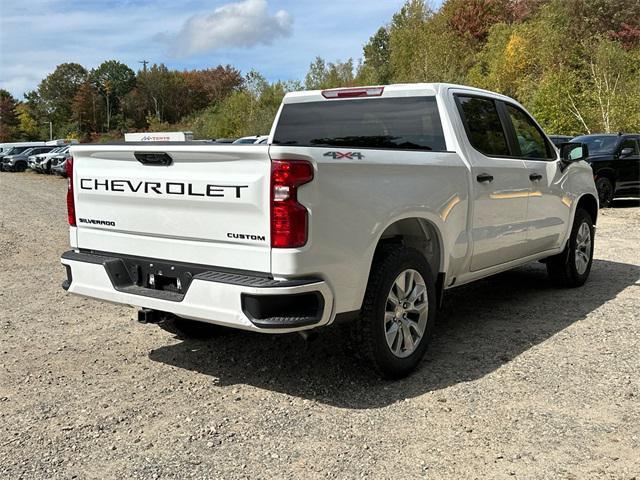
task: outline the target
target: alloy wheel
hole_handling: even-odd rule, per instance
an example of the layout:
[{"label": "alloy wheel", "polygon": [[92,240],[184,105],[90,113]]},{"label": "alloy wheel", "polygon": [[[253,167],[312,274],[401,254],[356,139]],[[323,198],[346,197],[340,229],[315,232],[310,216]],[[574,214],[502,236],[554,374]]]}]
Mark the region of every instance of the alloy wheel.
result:
[{"label": "alloy wheel", "polygon": [[578,274],[583,275],[588,267],[591,255],[591,232],[589,226],[585,221],[579,227],[576,237],[575,258],[575,264]]},{"label": "alloy wheel", "polygon": [[417,270],[407,269],[399,274],[392,285],[386,300],[384,322],[386,339],[388,347],[395,356],[401,358],[407,357],[413,353],[424,336],[428,318],[428,300],[426,284],[422,276]]}]

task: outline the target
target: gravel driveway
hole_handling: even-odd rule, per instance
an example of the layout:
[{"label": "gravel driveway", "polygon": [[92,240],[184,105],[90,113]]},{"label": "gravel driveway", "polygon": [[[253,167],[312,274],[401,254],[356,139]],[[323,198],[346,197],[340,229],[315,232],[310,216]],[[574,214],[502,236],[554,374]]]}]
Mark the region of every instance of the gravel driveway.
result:
[{"label": "gravel driveway", "polygon": [[59,287],[64,275],[58,256],[68,248],[65,199],[66,182],[59,178],[29,173],[0,175],[0,478],[177,478],[393,478],[640,479],[640,205],[628,200],[600,213],[595,260],[590,281],[580,290],[552,289],[539,263],[449,292],[429,353],[416,374],[399,382],[381,382],[355,360],[340,329],[331,327],[307,344],[299,335],[275,336],[226,331],[207,341],[183,340],[155,326],[135,323],[133,309],[68,295]]}]

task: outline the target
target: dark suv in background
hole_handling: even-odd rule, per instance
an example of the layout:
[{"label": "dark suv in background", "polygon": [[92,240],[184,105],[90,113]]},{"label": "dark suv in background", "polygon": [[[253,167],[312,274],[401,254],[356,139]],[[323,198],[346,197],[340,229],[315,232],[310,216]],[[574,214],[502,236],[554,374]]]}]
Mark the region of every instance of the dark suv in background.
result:
[{"label": "dark suv in background", "polygon": [[560,147],[563,143],[567,143],[570,142],[573,137],[572,136],[564,135],[548,135],[548,137],[556,147],[560,148]]},{"label": "dark suv in background", "polygon": [[640,197],[640,134],[594,134],[576,137],[571,141],[584,143],[588,146],[589,154],[586,160],[592,167],[594,174],[594,178],[599,197],[600,207],[606,207],[610,206],[614,198],[629,197]]}]

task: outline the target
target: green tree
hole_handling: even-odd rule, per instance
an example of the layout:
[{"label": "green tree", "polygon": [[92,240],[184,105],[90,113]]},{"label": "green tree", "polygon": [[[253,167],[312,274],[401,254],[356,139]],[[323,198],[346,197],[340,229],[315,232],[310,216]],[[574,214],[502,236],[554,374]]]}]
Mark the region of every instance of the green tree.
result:
[{"label": "green tree", "polygon": [[9,92],[3,89],[0,89],[0,142],[7,142],[15,139],[19,137],[19,122],[16,109],[18,102]]},{"label": "green tree", "polygon": [[328,75],[326,63],[324,59],[318,56],[310,65],[307,73],[305,77],[305,89],[312,90],[326,88],[327,78]]},{"label": "green tree", "polygon": [[32,115],[29,111],[29,106],[25,103],[19,103],[16,108],[19,125],[20,136],[24,141],[41,140],[44,138],[48,138],[48,131],[46,137],[43,133],[43,127]]},{"label": "green tree", "polygon": [[91,72],[91,78],[94,85],[105,101],[105,112],[106,126],[107,132],[111,127],[111,121],[113,114],[118,112],[122,100],[128,92],[132,90],[135,85],[135,73],[127,65],[115,60],[110,60],[104,62],[96,69]]},{"label": "green tree", "polygon": [[464,83],[467,72],[475,61],[474,54],[474,49],[468,38],[457,35],[455,31],[451,30],[448,23],[449,19],[444,11],[438,11],[426,23],[422,32],[422,43],[418,46],[422,51],[420,57],[422,62],[416,65],[417,80],[427,82],[437,82]]},{"label": "green tree", "polygon": [[638,51],[626,51],[618,42],[604,39],[597,44],[594,50],[585,63],[581,77],[581,94],[574,99],[576,114],[585,119],[587,131],[611,133],[619,131],[635,131],[640,129],[640,116],[639,112],[640,102],[640,65]]},{"label": "green tree", "polygon": [[391,76],[394,82],[411,82],[420,81],[425,61],[423,46],[425,45],[424,38],[424,30],[426,22],[433,14],[432,10],[427,6],[423,0],[409,0],[403,6],[398,13],[394,14],[389,29],[389,40]]},{"label": "green tree", "polygon": [[305,88],[309,90],[325,89],[332,88],[353,86],[356,82],[356,77],[354,71],[354,64],[352,58],[345,61],[337,61],[334,63],[327,63],[321,57],[317,57],[310,65],[309,70],[305,78]]},{"label": "green tree", "polygon": [[35,116],[36,120],[42,122],[52,122],[55,136],[62,136],[65,132],[72,121],[72,107],[74,97],[80,87],[87,80],[87,71],[83,66],[76,63],[64,63],[57,66],[55,70],[40,83],[37,90],[38,96],[38,106],[39,114]]},{"label": "green tree", "polygon": [[386,27],[380,27],[363,48],[364,61],[358,74],[360,83],[369,84],[387,84],[391,82],[389,32]]},{"label": "green tree", "polygon": [[298,82],[276,82],[271,84],[259,73],[252,71],[245,78],[244,82],[245,88],[230,95],[221,102],[206,109],[194,120],[193,125],[194,134],[199,138],[233,138],[248,135],[268,134],[283,97],[287,92],[300,89],[302,85]]}]

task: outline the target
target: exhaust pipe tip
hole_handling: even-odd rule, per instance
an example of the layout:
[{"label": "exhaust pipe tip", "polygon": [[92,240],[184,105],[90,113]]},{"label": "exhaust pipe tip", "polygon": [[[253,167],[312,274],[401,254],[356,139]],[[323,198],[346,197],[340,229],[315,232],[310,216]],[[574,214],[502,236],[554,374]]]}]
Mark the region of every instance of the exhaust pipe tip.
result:
[{"label": "exhaust pipe tip", "polygon": [[318,337],[318,332],[314,330],[304,330],[302,331],[298,331],[297,333],[302,337],[304,341],[308,343],[313,341],[317,339]]}]

